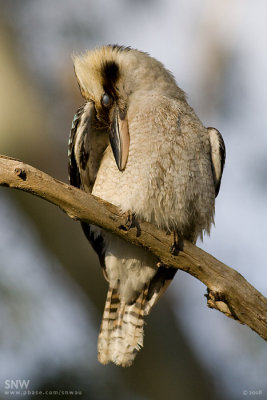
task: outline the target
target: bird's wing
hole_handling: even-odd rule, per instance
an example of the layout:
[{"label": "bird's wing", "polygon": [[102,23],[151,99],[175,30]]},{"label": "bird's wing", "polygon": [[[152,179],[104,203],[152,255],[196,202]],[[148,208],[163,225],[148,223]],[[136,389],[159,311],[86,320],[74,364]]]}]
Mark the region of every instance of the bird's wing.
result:
[{"label": "bird's wing", "polygon": [[144,315],[148,315],[150,312],[152,308],[157,302],[166,290],[172,281],[177,271],[177,269],[171,267],[167,268],[163,265],[158,267],[157,273],[155,275],[152,279],[149,285],[148,292],[144,308]]},{"label": "bird's wing", "polygon": [[225,162],[225,159],[226,153],[224,141],[222,136],[218,130],[214,128],[208,128],[209,135],[211,148],[211,162],[215,188],[215,195],[217,196],[219,192],[220,188],[221,180]]},{"label": "bird's wing", "polygon": [[82,107],[80,107],[74,117],[70,134],[69,143],[69,175],[70,183],[88,192],[92,192],[93,187],[103,154],[108,144],[108,135],[106,130],[100,129],[98,127],[98,120],[97,122],[95,107],[93,102],[88,102]]},{"label": "bird's wing", "polygon": [[[108,135],[106,131],[98,128],[98,121],[97,121],[95,108],[93,102],[89,102],[78,109],[74,117],[69,138],[68,153],[68,167],[70,184],[90,193],[91,193],[104,152],[108,144]],[[103,247],[103,239],[101,235],[96,236],[89,225],[82,222],[81,224],[84,232],[87,238],[98,255],[102,266],[104,262]]]},{"label": "bird's wing", "polygon": [[68,170],[69,180],[70,184],[76,187],[80,188],[81,184],[79,172],[79,169],[76,162],[75,157],[74,148],[76,141],[77,128],[78,128],[84,108],[84,105],[77,110],[77,111],[73,119],[72,124],[72,125],[69,137],[68,148]]}]

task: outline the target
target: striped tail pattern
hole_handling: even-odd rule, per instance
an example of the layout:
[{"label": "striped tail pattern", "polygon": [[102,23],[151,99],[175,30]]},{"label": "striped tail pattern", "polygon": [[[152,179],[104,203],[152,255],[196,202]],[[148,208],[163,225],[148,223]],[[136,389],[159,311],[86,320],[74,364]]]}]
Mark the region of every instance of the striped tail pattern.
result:
[{"label": "striped tail pattern", "polygon": [[143,345],[144,307],[148,289],[146,288],[142,291],[136,300],[135,303],[130,305],[120,301],[117,289],[109,288],[101,327],[98,342],[98,358],[101,363],[106,364],[111,361],[118,365],[125,366],[131,366],[137,352]]},{"label": "striped tail pattern", "polygon": [[109,287],[98,342],[98,359],[102,364],[106,364],[111,361],[117,365],[126,367],[131,365],[137,353],[143,346],[144,316],[148,314],[153,306],[169,285],[175,274],[176,270],[171,268],[168,269],[160,267],[156,275],[149,284],[145,286],[134,302],[130,304],[121,301],[118,292],[118,288]]}]

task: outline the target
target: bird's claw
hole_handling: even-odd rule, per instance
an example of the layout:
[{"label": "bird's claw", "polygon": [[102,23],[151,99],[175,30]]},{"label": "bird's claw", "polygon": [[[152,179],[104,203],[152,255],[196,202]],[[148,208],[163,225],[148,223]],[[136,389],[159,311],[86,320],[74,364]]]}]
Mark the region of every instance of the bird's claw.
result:
[{"label": "bird's claw", "polygon": [[128,231],[133,228],[136,228],[136,235],[138,238],[141,234],[141,230],[140,225],[136,217],[136,214],[132,212],[128,211],[129,212],[125,213],[126,219],[125,223],[119,226],[119,229],[121,229],[125,231]]},{"label": "bird's claw", "polygon": [[183,244],[183,239],[179,236],[178,236],[177,232],[173,231],[173,242],[171,246],[170,247],[170,253],[175,256],[178,256],[179,252],[183,250],[184,242]]},{"label": "bird's claw", "polygon": [[132,228],[135,227],[135,213],[128,211],[129,212],[125,213],[126,218],[125,219],[125,223],[121,225],[120,226],[119,228],[123,230],[128,231]]}]

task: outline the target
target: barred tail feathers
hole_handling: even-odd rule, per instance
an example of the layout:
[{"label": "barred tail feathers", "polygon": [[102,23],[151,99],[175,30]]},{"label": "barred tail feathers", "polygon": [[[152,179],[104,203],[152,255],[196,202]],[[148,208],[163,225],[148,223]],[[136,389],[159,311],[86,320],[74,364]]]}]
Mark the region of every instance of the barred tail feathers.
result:
[{"label": "barred tail feathers", "polygon": [[98,341],[98,359],[102,364],[106,364],[110,361],[109,348],[110,341],[111,337],[111,333],[114,327],[117,316],[117,312],[120,304],[120,302],[117,289],[109,287],[102,320]]},{"label": "barred tail feathers", "polygon": [[158,269],[156,274],[148,284],[146,284],[134,303],[128,304],[120,300],[118,288],[109,288],[101,327],[98,342],[98,358],[101,363],[106,364],[111,361],[118,365],[126,367],[131,365],[137,353],[143,345],[144,323],[144,316],[148,315],[152,308],[165,291],[174,277],[177,270],[176,268],[167,268],[161,265]]},{"label": "barred tail feathers", "polygon": [[[122,301],[116,309],[116,315],[114,315],[112,301],[109,300],[113,298],[109,294],[112,289],[109,290],[99,337],[98,344],[98,357],[100,362],[105,364],[110,361],[125,367],[131,365],[138,351],[143,345],[144,310],[148,289],[146,286],[140,294],[134,303],[129,305]],[[108,312],[110,304],[112,312]]]}]

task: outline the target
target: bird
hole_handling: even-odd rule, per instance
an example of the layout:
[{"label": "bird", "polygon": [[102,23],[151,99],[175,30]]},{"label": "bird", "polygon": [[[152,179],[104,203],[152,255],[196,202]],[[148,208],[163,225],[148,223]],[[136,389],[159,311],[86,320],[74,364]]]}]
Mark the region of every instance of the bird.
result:
[{"label": "bird", "polygon": [[[79,87],[85,102],[78,110],[74,117],[69,139],[68,164],[70,184],[117,206],[126,217],[126,221],[146,221],[163,230],[168,234],[173,234],[172,254],[179,254],[184,239],[195,244],[198,238],[203,238],[203,232],[209,233],[214,220],[215,199],[219,192],[225,160],[225,145],[220,132],[214,128],[204,126],[188,102],[184,91],[178,86],[174,77],[160,62],[145,52],[119,45],[105,45],[73,56],[74,68]],[[175,275],[177,269],[164,267],[155,256],[94,225],[82,223],[83,231],[98,255],[101,267],[109,286],[98,341],[98,360],[103,364],[112,363],[125,367],[132,365],[136,355],[143,345],[144,327],[144,318],[165,291]]]}]

